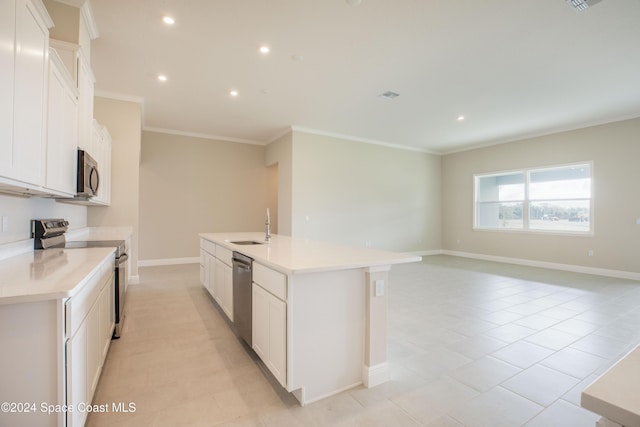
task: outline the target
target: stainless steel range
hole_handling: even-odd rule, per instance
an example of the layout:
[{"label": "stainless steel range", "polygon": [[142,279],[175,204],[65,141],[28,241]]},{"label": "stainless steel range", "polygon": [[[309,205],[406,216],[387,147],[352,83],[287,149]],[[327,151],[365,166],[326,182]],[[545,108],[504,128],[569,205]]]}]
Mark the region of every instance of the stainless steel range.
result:
[{"label": "stainless steel range", "polygon": [[113,335],[114,340],[119,338],[124,321],[124,307],[128,276],[127,269],[127,259],[128,261],[127,249],[125,240],[97,240],[75,241],[66,241],[65,233],[68,229],[69,223],[63,219],[39,219],[31,221],[31,229],[34,240],[34,249],[38,250],[52,248],[63,248],[67,249],[99,247],[116,247],[114,269],[114,285],[115,293],[114,298],[115,304],[115,329]]}]

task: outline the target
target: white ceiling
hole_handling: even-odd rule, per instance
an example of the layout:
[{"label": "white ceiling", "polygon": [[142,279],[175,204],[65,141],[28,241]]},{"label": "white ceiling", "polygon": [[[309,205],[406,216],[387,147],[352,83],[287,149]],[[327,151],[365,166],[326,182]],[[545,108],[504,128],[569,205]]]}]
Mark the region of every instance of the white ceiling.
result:
[{"label": "white ceiling", "polygon": [[[605,0],[580,13],[563,0],[362,0],[361,5],[351,6],[342,0],[91,0],[100,36],[92,45],[92,63],[99,92],[144,98],[144,126],[259,143],[268,143],[292,126],[362,140],[401,145],[441,153],[640,116],[640,0]],[[166,26],[160,19],[167,13],[177,20],[173,27]],[[271,46],[271,54],[263,57],[257,50],[262,43]],[[379,97],[385,90],[401,94],[392,100]],[[167,74],[168,82],[158,82],[157,74]],[[229,95],[231,88],[240,92],[235,99]]]}]

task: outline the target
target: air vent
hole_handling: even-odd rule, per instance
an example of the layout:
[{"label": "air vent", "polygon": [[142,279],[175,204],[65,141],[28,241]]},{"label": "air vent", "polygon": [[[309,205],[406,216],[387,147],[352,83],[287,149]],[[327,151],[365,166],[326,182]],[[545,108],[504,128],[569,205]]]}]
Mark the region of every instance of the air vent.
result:
[{"label": "air vent", "polygon": [[587,9],[587,8],[596,4],[602,1],[603,0],[565,0],[568,2],[577,10],[579,11],[583,11]]},{"label": "air vent", "polygon": [[395,92],[391,91],[387,91],[379,95],[379,97],[387,99],[393,99],[399,96],[399,94]]}]

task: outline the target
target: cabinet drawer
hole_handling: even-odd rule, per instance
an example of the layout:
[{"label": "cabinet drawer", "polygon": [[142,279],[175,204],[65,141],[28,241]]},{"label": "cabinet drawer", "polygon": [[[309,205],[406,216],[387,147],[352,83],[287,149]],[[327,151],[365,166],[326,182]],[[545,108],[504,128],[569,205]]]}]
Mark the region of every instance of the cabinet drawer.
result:
[{"label": "cabinet drawer", "polygon": [[253,281],[275,296],[284,301],[287,301],[287,279],[286,275],[261,265],[257,263],[253,263]]},{"label": "cabinet drawer", "polygon": [[231,267],[232,265],[232,251],[217,244],[216,249],[215,256],[227,265]]},{"label": "cabinet drawer", "polygon": [[99,270],[92,276],[88,280],[80,292],[67,300],[65,304],[66,319],[65,332],[67,338],[72,337],[98,299],[102,289],[107,285],[113,281],[113,262],[107,262],[101,266]]},{"label": "cabinet drawer", "polygon": [[203,239],[202,238],[202,242],[201,247],[207,252],[213,255],[215,254],[216,250],[216,246],[213,242]]}]

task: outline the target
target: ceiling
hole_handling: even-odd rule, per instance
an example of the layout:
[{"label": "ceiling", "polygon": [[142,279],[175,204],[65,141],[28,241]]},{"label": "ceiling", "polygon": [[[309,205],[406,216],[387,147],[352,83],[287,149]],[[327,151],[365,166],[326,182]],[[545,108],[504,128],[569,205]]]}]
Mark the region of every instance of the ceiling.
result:
[{"label": "ceiling", "polygon": [[[640,116],[640,0],[605,0],[579,13],[564,0],[363,0],[356,6],[342,0],[90,0],[100,36],[92,44],[91,60],[98,93],[143,98],[145,129],[161,129],[260,144],[269,143],[292,127],[353,139],[399,145],[440,154]],[[378,96],[386,90],[400,94],[394,100]],[[171,15],[176,21],[172,27],[162,22],[163,15]],[[258,51],[263,43],[272,49],[267,56]],[[159,73],[167,76],[167,82],[157,80]],[[232,98],[230,90],[238,90],[238,96]]]}]

